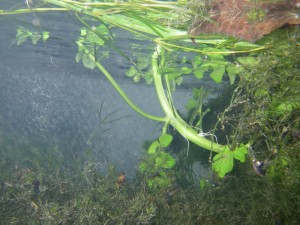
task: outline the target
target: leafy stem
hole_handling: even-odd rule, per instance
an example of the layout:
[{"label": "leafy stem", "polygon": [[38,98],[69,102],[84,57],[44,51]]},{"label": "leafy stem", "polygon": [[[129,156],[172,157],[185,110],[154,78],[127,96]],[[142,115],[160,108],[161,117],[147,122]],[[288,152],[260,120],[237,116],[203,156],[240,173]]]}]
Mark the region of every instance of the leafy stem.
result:
[{"label": "leafy stem", "polygon": [[177,112],[173,110],[173,108],[165,93],[164,88],[162,82],[162,76],[159,72],[159,68],[158,61],[160,56],[161,62],[164,62],[164,51],[159,44],[157,47],[157,51],[153,53],[152,58],[152,62],[153,78],[158,98],[164,112],[165,112],[166,116],[169,120],[170,124],[183,136],[189,140],[202,147],[206,149],[211,150],[218,153],[223,152],[227,146],[224,146],[213,142],[203,137],[199,136],[199,134],[179,116]]}]

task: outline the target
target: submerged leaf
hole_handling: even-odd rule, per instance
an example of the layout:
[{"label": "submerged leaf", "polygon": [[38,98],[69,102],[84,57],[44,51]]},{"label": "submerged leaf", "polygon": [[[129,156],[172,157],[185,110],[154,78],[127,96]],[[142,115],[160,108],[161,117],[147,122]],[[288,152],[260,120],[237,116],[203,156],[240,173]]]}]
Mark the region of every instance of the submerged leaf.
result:
[{"label": "submerged leaf", "polygon": [[134,66],[131,66],[129,70],[126,72],[126,76],[131,77],[135,76],[137,72],[137,71]]},{"label": "submerged leaf", "polygon": [[94,69],[96,65],[95,61],[90,58],[88,54],[84,54],[82,58],[82,62],[84,66],[90,69]]},{"label": "submerged leaf", "polygon": [[254,67],[254,66],[258,64],[258,62],[257,58],[253,57],[239,57],[238,56],[237,61],[244,66]]},{"label": "submerged leaf", "polygon": [[31,36],[32,43],[35,44],[39,41],[42,36],[38,33],[34,32]]},{"label": "submerged leaf", "polygon": [[152,141],[152,144],[150,146],[148,150],[148,154],[155,154],[156,152],[157,147],[158,149],[159,143],[156,139],[153,143]]},{"label": "submerged leaf", "polygon": [[235,79],[237,74],[238,74],[243,70],[242,67],[241,67],[237,65],[228,64],[226,67],[226,71],[228,75],[230,80],[230,84],[234,84]]},{"label": "submerged leaf", "polygon": [[47,41],[50,36],[49,32],[45,31],[42,33],[42,38],[44,42]]},{"label": "submerged leaf", "polygon": [[167,169],[171,168],[175,165],[176,161],[171,155],[165,152],[161,152],[156,156],[155,161],[155,166],[158,168],[162,168]]},{"label": "submerged leaf", "polygon": [[220,153],[214,156],[212,165],[212,169],[216,172],[217,172],[218,176],[222,178],[233,169],[234,158],[233,157],[229,148],[226,148],[223,153]]},{"label": "submerged leaf", "polygon": [[172,135],[168,134],[163,134],[163,135],[159,137],[159,142],[161,147],[165,147],[169,146],[169,145],[171,142],[173,138]]},{"label": "submerged leaf", "polygon": [[221,83],[222,82],[222,78],[225,72],[225,66],[223,65],[215,67],[214,66],[212,73],[210,75],[213,80],[217,83]]},{"label": "submerged leaf", "polygon": [[245,156],[248,152],[248,146],[241,144],[243,145],[241,145],[233,151],[232,152],[233,157],[243,163],[244,161],[245,163]]},{"label": "submerged leaf", "polygon": [[187,102],[186,109],[189,110],[194,109],[197,105],[197,103],[195,99],[189,99],[188,104]]},{"label": "submerged leaf", "polygon": [[196,78],[201,79],[206,71],[209,69],[209,66],[202,66],[194,70],[194,74]]}]

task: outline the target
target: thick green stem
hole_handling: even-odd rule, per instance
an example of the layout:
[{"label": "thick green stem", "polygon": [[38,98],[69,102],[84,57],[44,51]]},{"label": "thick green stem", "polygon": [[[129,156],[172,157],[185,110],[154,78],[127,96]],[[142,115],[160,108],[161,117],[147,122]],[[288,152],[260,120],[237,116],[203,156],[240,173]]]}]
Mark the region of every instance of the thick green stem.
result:
[{"label": "thick green stem", "polygon": [[[228,146],[221,145],[213,142],[201,136],[189,125],[174,111],[167,98],[165,94],[164,88],[162,82],[161,74],[159,74],[158,58],[161,54],[162,49],[158,44],[157,51],[153,53],[152,59],[152,63],[153,77],[157,95],[163,110],[168,118],[171,125],[183,136],[190,141],[191,141],[199,146],[212,151],[219,153],[224,151]],[[164,59],[161,60],[164,61]]]}]

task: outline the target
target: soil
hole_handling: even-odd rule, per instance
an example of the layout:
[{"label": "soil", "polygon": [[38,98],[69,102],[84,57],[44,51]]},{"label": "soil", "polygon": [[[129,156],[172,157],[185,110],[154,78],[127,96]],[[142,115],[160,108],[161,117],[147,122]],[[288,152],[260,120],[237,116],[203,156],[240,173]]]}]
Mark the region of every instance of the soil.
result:
[{"label": "soil", "polygon": [[280,1],[273,2],[267,1],[254,2],[246,0],[212,0],[208,7],[208,12],[207,16],[217,23],[213,23],[200,17],[195,17],[193,22],[189,29],[189,35],[195,36],[201,33],[220,33],[254,42],[255,41],[260,39],[265,35],[287,24],[295,25],[300,23],[300,0]]}]

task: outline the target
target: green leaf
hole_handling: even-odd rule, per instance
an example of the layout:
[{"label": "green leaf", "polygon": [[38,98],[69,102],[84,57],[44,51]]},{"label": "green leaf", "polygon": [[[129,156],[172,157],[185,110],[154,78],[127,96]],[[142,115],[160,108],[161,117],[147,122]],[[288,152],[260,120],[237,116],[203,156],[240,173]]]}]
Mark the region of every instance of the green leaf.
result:
[{"label": "green leaf", "polygon": [[26,41],[28,39],[26,38],[28,37],[25,36],[17,38],[17,45],[19,45]]},{"label": "green leaf", "polygon": [[189,99],[187,104],[186,107],[187,110],[190,110],[195,108],[197,104],[196,105],[196,100],[194,99]]},{"label": "green leaf", "polygon": [[44,31],[42,34],[42,38],[44,42],[47,41],[50,36],[49,32]]},{"label": "green leaf", "polygon": [[76,54],[76,58],[75,59],[78,64],[81,60],[82,60],[83,56],[85,53],[82,51],[81,51]]},{"label": "green leaf", "polygon": [[193,67],[193,68],[197,68],[199,64],[200,65],[203,61],[202,56],[197,55],[194,59],[192,63]]},{"label": "green leaf", "polygon": [[126,72],[126,76],[131,77],[135,76],[137,72],[136,68],[133,66],[131,66],[129,70]]},{"label": "green leaf", "polygon": [[223,153],[219,153],[213,157],[212,169],[216,172],[217,172],[218,176],[222,178],[233,169],[233,167],[234,159],[229,148],[226,148]]},{"label": "green leaf", "polygon": [[179,71],[175,72],[172,72],[167,74],[169,81],[170,81],[177,78],[178,77],[180,77],[182,73]]},{"label": "green leaf", "polygon": [[177,78],[176,77],[176,81],[175,79],[177,85],[181,85],[183,81],[183,77],[182,76]]},{"label": "green leaf", "polygon": [[226,67],[226,71],[228,75],[230,80],[230,84],[234,84],[235,79],[237,74],[238,74],[243,70],[241,66],[229,64]]},{"label": "green leaf", "polygon": [[264,88],[266,87],[262,88],[258,88],[255,93],[255,96],[258,97],[269,97],[270,93],[269,91]]},{"label": "green leaf", "polygon": [[203,67],[208,67],[212,68],[217,67],[223,65],[224,65],[224,66],[228,64],[229,63],[223,60],[210,60],[212,61],[207,61],[200,66]]},{"label": "green leaf", "polygon": [[137,83],[138,82],[139,82],[142,77],[142,74],[139,73],[137,74],[133,77],[133,81]]},{"label": "green leaf", "polygon": [[168,134],[163,134],[163,135],[159,137],[159,142],[161,147],[165,147],[169,146],[169,145],[171,142],[173,138],[172,135]]},{"label": "green leaf", "polygon": [[153,80],[152,74],[152,70],[151,69],[149,70],[145,73],[144,74],[144,78],[147,84],[152,84]]},{"label": "green leaf", "polygon": [[151,189],[155,189],[162,188],[166,187],[171,184],[171,180],[164,171],[160,171],[158,175],[156,177],[149,179],[148,179],[147,183],[149,188]]},{"label": "green leaf", "polygon": [[287,166],[289,163],[287,159],[283,158],[280,159],[282,166]]},{"label": "green leaf", "polygon": [[153,189],[154,187],[154,185],[153,182],[154,184],[153,180],[155,179],[148,179],[147,184],[150,189]]},{"label": "green leaf", "polygon": [[223,65],[215,67],[214,66],[212,73],[211,72],[210,76],[216,83],[220,83],[222,82],[222,78],[225,72],[225,66]]},{"label": "green leaf", "polygon": [[22,27],[19,27],[17,30],[16,41],[17,39],[17,45],[19,45],[26,41],[28,37],[30,37],[32,34],[33,33],[28,30]]},{"label": "green leaf", "polygon": [[241,144],[238,148],[231,152],[232,153],[233,157],[241,162],[245,162],[245,156],[248,152],[248,146],[242,144],[242,146]]},{"label": "green leaf", "polygon": [[245,66],[248,66],[253,67],[258,64],[258,59],[254,57],[238,57],[237,60],[239,63]]},{"label": "green leaf", "polygon": [[159,145],[159,143],[156,139],[154,142],[153,141],[148,150],[148,154],[155,154],[157,149]]},{"label": "green leaf", "polygon": [[155,161],[155,166],[158,168],[162,168],[167,169],[171,168],[175,165],[176,161],[171,155],[165,152],[161,152],[156,156]]},{"label": "green leaf", "polygon": [[274,113],[281,115],[290,113],[293,109],[293,104],[288,102],[283,102],[277,106],[274,111],[276,112]]},{"label": "green leaf", "polygon": [[181,75],[182,74],[190,74],[192,71],[192,69],[187,67],[184,67],[180,68]]},{"label": "green leaf", "polygon": [[166,134],[162,134],[159,138],[159,142],[161,147],[165,147],[169,146],[169,145],[172,141],[173,140],[173,136],[169,134],[165,133]]},{"label": "green leaf", "polygon": [[143,172],[147,171],[148,166],[147,165],[145,162],[141,162],[139,166],[140,171]]},{"label": "green leaf", "polygon": [[202,179],[200,179],[199,183],[201,191],[202,190],[206,187],[206,180]]},{"label": "green leaf", "polygon": [[87,34],[87,30],[84,28],[83,27],[80,31],[80,35],[82,36],[86,36]]},{"label": "green leaf", "polygon": [[94,69],[96,65],[95,62],[96,61],[94,61],[90,58],[88,54],[84,54],[82,58],[82,62],[85,67],[90,69]]},{"label": "green leaf", "polygon": [[142,70],[148,67],[149,66],[149,62],[148,58],[144,57],[143,58],[139,58],[137,62],[137,68],[138,70]]},{"label": "green leaf", "polygon": [[206,71],[209,69],[209,66],[200,66],[200,67],[194,70],[194,74],[197,79],[201,79]]},{"label": "green leaf", "polygon": [[32,43],[35,44],[38,42],[39,39],[40,41],[41,35],[38,33],[34,32],[31,36]]}]

